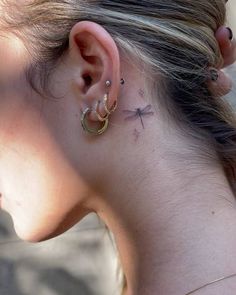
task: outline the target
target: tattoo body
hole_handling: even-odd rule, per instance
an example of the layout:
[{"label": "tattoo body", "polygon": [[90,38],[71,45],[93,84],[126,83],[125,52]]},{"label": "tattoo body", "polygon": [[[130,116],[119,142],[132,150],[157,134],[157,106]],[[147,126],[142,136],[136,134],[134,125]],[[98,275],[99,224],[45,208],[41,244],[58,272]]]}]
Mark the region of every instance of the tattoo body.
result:
[{"label": "tattoo body", "polygon": [[130,115],[124,119],[127,120],[135,120],[139,118],[140,118],[143,129],[145,129],[144,126],[143,120],[142,117],[145,116],[150,115],[154,115],[154,112],[150,111],[150,110],[152,106],[150,105],[148,105],[142,109],[141,108],[137,108],[134,110],[133,111],[129,110],[124,110],[123,113],[128,114],[126,115]]}]

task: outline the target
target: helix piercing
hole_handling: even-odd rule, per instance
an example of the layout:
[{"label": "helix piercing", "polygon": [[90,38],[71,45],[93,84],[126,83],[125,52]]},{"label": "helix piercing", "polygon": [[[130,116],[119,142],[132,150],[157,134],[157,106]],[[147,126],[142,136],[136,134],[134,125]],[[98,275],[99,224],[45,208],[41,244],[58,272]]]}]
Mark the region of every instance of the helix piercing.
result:
[{"label": "helix piercing", "polygon": [[228,30],[229,34],[229,40],[232,41],[233,39],[233,32],[231,28],[229,27],[225,28]]},{"label": "helix piercing", "polygon": [[106,81],[106,86],[109,87],[111,86],[111,81],[109,80]]},{"label": "helix piercing", "polygon": [[217,70],[215,69],[211,69],[210,72],[210,79],[214,82],[216,82],[218,80],[219,76],[219,74]]},{"label": "helix piercing", "polygon": [[[110,87],[112,83],[111,82],[110,80],[107,80],[105,83],[107,87]],[[125,84],[125,80],[123,78],[120,80],[120,84],[123,85]]]}]

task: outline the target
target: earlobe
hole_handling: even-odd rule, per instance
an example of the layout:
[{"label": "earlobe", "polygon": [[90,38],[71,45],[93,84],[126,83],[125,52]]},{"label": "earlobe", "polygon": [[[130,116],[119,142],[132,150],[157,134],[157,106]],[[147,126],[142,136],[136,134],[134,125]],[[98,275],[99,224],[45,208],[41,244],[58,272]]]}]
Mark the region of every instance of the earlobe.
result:
[{"label": "earlobe", "polygon": [[70,34],[69,43],[70,48],[69,52],[72,64],[78,66],[77,74],[81,77],[76,77],[75,81],[83,81],[83,83],[78,83],[75,88],[79,92],[75,95],[80,96],[79,102],[80,100],[84,112],[87,107],[94,111],[86,112],[86,120],[99,121],[106,120],[108,115],[109,115],[116,109],[120,86],[120,63],[119,52],[115,42],[110,34],[101,26],[95,23],[87,21],[83,21],[76,24],[72,29]]}]

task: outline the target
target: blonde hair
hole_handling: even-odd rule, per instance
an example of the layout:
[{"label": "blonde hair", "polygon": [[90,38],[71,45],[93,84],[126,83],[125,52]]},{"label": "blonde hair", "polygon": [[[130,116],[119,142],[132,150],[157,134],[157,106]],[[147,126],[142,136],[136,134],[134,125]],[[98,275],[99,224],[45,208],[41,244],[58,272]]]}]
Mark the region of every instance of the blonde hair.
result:
[{"label": "blonde hair", "polygon": [[[93,21],[103,26],[113,37],[121,53],[136,59],[146,66],[154,90],[163,89],[158,97],[165,113],[193,138],[199,140],[198,151],[204,150],[203,146],[211,147],[212,154],[216,154],[232,185],[234,180],[234,170],[236,159],[236,126],[234,113],[223,99],[213,97],[208,89],[207,83],[209,66],[218,67],[222,61],[220,50],[214,35],[215,30],[225,23],[226,11],[225,0],[132,0],[42,0],[28,1],[24,4],[9,0],[5,0],[4,14],[1,20],[5,27],[13,31],[25,40],[35,62],[28,70],[28,77],[32,86],[38,91],[47,89],[47,83],[50,73],[66,52],[68,48],[68,39],[71,28],[79,21],[86,20]],[[207,157],[213,157],[208,149]]]}]

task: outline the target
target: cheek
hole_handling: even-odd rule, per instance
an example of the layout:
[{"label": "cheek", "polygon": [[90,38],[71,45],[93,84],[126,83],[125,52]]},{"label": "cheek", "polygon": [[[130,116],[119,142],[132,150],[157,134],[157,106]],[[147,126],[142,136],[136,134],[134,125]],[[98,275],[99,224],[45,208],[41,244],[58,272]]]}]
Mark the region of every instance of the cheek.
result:
[{"label": "cheek", "polygon": [[[67,117],[64,110],[68,108],[64,101],[45,101],[33,92],[29,86],[22,71],[30,61],[30,57],[21,42],[14,37],[1,38],[0,57],[1,62],[0,73],[0,192],[2,196],[1,201],[3,209],[11,215],[18,235],[23,239],[30,241],[37,241],[52,237],[66,230],[83,217],[87,213],[86,200],[91,194],[86,184],[70,162],[74,163],[76,151],[71,156],[71,142],[67,135],[71,129],[62,130],[64,125],[71,127],[71,121],[64,122],[64,117],[71,118],[71,109]],[[66,148],[62,149],[63,144]]]},{"label": "cheek", "polygon": [[[6,32],[4,33],[1,29],[0,40],[1,44],[0,51],[0,59],[1,63],[0,72],[0,86],[7,85],[11,83],[13,89],[15,86],[15,81],[17,84],[18,76],[22,74],[22,70],[30,63],[31,57],[28,53],[22,41],[13,34]],[[0,10],[2,5],[0,4]],[[1,16],[1,10],[0,13]]]},{"label": "cheek", "polygon": [[5,180],[4,184],[2,201],[3,209],[7,211],[12,217],[16,232],[21,239],[29,241],[38,241],[47,239],[55,236],[67,230],[77,222],[89,212],[86,208],[85,201],[89,193],[86,185],[75,176],[70,169],[66,169],[58,164],[47,162],[47,167],[41,163],[34,163],[30,165],[21,163],[21,173],[17,175],[13,169],[17,169],[17,160],[13,166],[8,166],[8,170],[2,179]]},{"label": "cheek", "polygon": [[69,163],[67,158],[58,147],[58,144],[53,142],[50,136],[46,136],[46,131],[40,139],[40,144],[29,131],[27,135],[27,140],[17,141],[17,137],[6,145],[2,150],[0,162],[0,172],[2,200],[3,209],[12,216],[16,232],[21,239],[29,241],[38,241],[47,239],[55,236],[65,231],[77,222],[89,212],[86,206],[86,201],[91,194],[87,185]]}]

